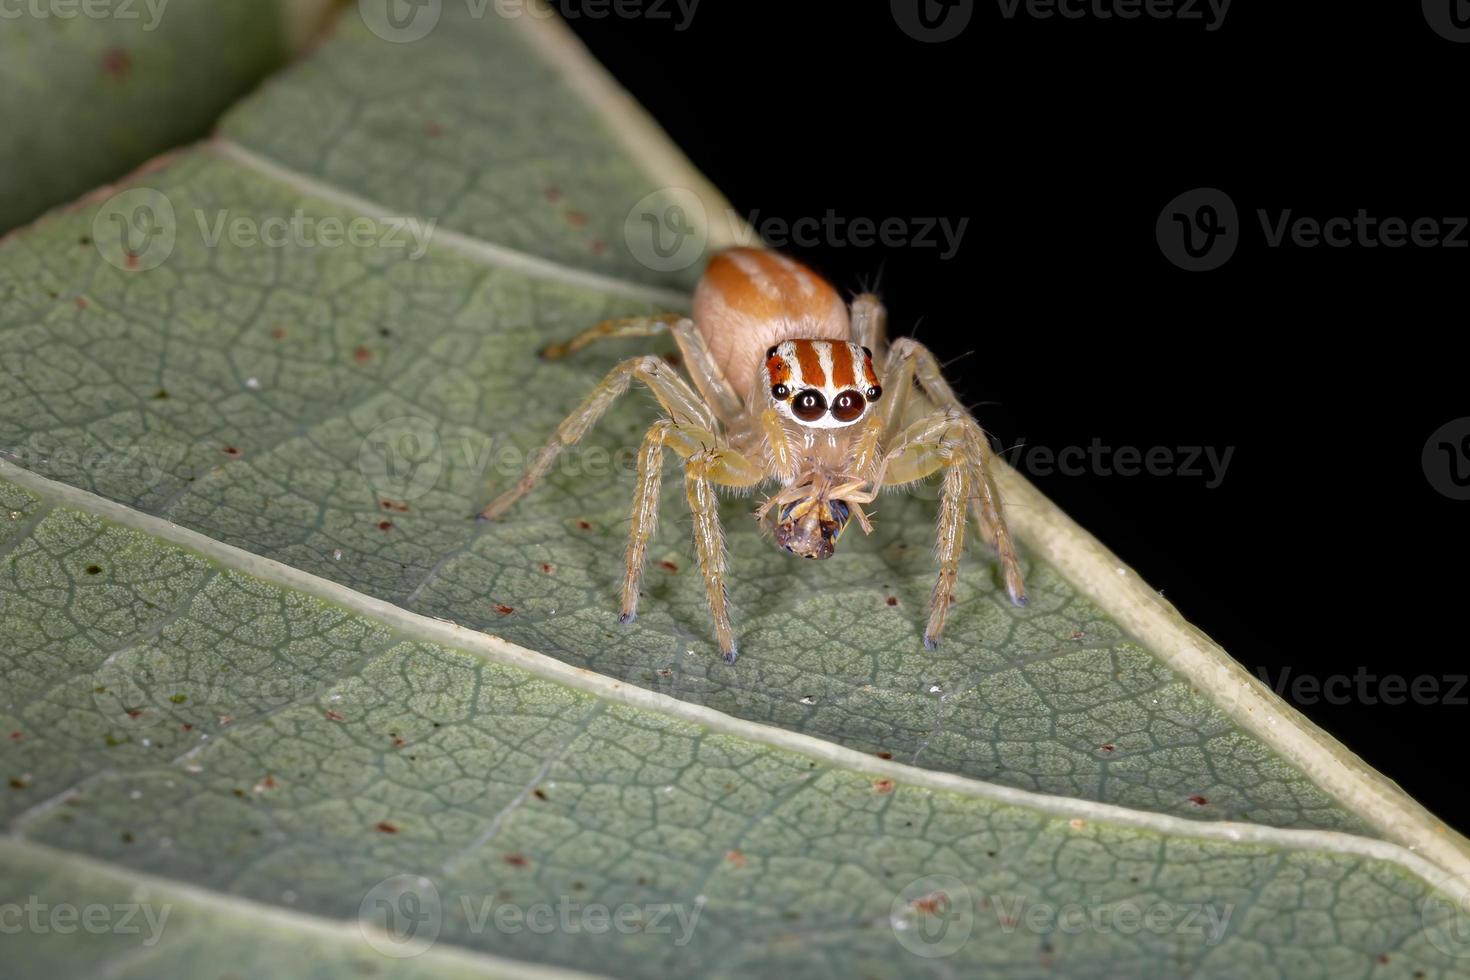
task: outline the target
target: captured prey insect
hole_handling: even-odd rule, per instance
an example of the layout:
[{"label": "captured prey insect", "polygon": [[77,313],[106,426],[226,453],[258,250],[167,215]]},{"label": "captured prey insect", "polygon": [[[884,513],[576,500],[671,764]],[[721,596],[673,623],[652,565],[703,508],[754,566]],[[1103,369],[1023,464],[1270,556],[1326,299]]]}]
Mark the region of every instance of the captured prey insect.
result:
[{"label": "captured prey insect", "polygon": [[972,510],[982,538],[997,551],[1006,592],[1017,606],[1026,602],[1022,573],[990,471],[993,452],[985,434],[959,401],[930,350],[909,337],[887,342],[884,308],[873,294],[858,295],[849,308],[829,283],[784,254],[738,247],[714,255],[695,291],[692,318],[669,314],[609,320],[542,354],[560,358],[599,340],[673,333],[694,388],[659,356],[634,357],[618,364],[559,427],[516,484],[484,508],[481,518],[495,519],[537,484],[564,449],[576,443],[635,380],[649,387],[665,414],[648,428],[637,457],[637,471],[619,622],[634,620],[646,554],[657,520],[665,448],[685,459],[685,491],[693,516],[694,544],[720,649],[729,663],[737,656],[726,585],[726,554],[714,487],[750,491],[772,481],[780,486],[756,512],[760,523],[786,551],[810,559],[828,558],[853,519],[870,534],[872,525],[864,509],[882,488],[901,487],[942,472],[937,523],[938,577],[932,592],[924,645],[936,648],[957,582],[968,511]]}]

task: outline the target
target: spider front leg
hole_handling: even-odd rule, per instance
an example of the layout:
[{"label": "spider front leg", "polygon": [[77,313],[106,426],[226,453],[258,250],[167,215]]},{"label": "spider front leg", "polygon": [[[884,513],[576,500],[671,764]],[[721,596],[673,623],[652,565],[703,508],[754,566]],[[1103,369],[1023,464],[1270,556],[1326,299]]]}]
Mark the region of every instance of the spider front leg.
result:
[{"label": "spider front leg", "polygon": [[963,443],[971,490],[970,505],[983,539],[997,552],[1007,593],[1016,606],[1026,606],[1027,598],[1019,559],[1005,519],[1001,498],[990,472],[994,454],[988,438],[943,377],[939,363],[930,350],[911,338],[900,338],[893,343],[884,372],[885,389],[895,396],[886,408],[885,422],[892,427],[902,420],[905,406],[916,380],[929,401],[953,414],[964,428]]},{"label": "spider front leg", "polygon": [[923,639],[926,649],[937,648],[957,582],[964,543],[967,503],[971,492],[972,469],[965,457],[968,440],[963,430],[963,419],[948,410],[920,420],[910,427],[894,449],[882,460],[879,480],[888,485],[908,484],[943,470],[936,534],[936,554],[939,564],[939,572],[931,595],[930,612]]},{"label": "spider front leg", "polygon": [[550,359],[560,359],[594,343],[606,340],[672,334],[684,358],[688,370],[696,386],[720,419],[727,422],[739,414],[743,403],[730,384],[692,320],[680,314],[665,313],[607,320],[597,324],[565,342],[550,345],[542,349],[541,356]]},{"label": "spider front leg", "polygon": [[717,640],[726,663],[734,663],[737,650],[730,618],[726,580],[726,550],[718,512],[718,501],[713,484],[737,487],[752,487],[766,479],[764,472],[749,460],[728,450],[709,450],[690,457],[686,465],[686,495],[692,513],[695,547],[705,585],[708,604],[715,623]]},{"label": "spider front leg", "polygon": [[659,357],[645,356],[622,361],[589,394],[578,408],[561,423],[543,448],[538,452],[516,485],[493,500],[480,514],[481,519],[490,520],[496,518],[527,493],[544,477],[562,451],[580,441],[617,398],[626,393],[634,379],[646,384],[670,417],[706,430],[713,429],[714,419],[693,390]]},{"label": "spider front leg", "polygon": [[[765,477],[757,465],[743,456],[720,445],[719,439],[708,430],[663,419],[650,426],[638,454],[637,477],[625,563],[625,575],[619,621],[627,625],[635,619],[648,544],[657,529],[664,449],[672,449],[686,460],[686,474],[693,474],[698,468],[707,480],[734,487],[753,487]],[[703,495],[697,502],[691,495],[690,504],[694,514],[696,552],[706,579],[707,594],[722,651],[730,661],[734,650],[724,586],[724,557],[717,512],[705,512]],[[706,548],[704,543],[712,537],[722,545],[717,549]],[[709,525],[713,520],[713,536]]]}]

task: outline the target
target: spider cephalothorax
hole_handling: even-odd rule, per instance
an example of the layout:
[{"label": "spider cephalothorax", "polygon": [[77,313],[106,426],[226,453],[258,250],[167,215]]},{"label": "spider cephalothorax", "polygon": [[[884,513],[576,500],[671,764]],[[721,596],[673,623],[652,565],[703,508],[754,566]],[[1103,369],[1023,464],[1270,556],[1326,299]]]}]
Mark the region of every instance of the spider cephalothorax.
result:
[{"label": "spider cephalothorax", "polygon": [[796,338],[771,347],[766,352],[765,370],[771,399],[784,419],[812,428],[843,428],[860,422],[883,393],[872,364],[870,349],[851,343]]},{"label": "spider cephalothorax", "polygon": [[483,518],[495,518],[535,485],[565,447],[577,441],[635,379],[650,387],[665,413],[645,435],[640,453],[619,620],[633,621],[648,544],[655,530],[664,449],[684,458],[686,495],[693,515],[695,547],[720,647],[731,663],[737,650],[726,597],[726,560],[714,486],[749,489],[773,482],[779,486],[757,513],[780,547],[803,558],[827,559],[852,519],[871,531],[864,508],[882,487],[902,486],[942,472],[937,538],[940,567],[923,641],[931,650],[938,642],[957,580],[968,512],[972,510],[983,538],[998,551],[1006,591],[1017,605],[1026,603],[1021,572],[990,471],[989,441],[946,383],[931,352],[910,338],[886,342],[883,307],[873,295],[861,295],[848,308],[828,283],[786,255],[741,247],[714,255],[696,291],[692,319],[670,314],[608,321],[542,353],[562,357],[599,339],[673,332],[694,388],[658,356],[635,357],[619,364],[558,429],[518,482],[484,509]]}]

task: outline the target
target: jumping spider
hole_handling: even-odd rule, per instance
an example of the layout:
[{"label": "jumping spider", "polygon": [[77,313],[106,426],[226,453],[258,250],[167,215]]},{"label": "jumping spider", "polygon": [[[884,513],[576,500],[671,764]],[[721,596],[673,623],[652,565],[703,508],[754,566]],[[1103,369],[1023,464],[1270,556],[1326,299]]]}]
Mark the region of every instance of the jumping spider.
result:
[{"label": "jumping spider", "polygon": [[953,393],[932,353],[912,338],[885,339],[885,310],[873,294],[859,295],[848,309],[832,286],[801,264],[776,252],[738,247],[714,255],[695,291],[692,320],[673,313],[606,321],[542,354],[559,358],[601,339],[673,333],[694,387],[656,356],[635,357],[618,364],[559,427],[516,484],[488,505],[480,517],[493,520],[536,485],[564,449],[576,443],[635,379],[649,388],[666,413],[649,428],[640,448],[619,622],[634,620],[649,540],[655,532],[664,449],[684,457],[686,494],[693,516],[695,547],[720,648],[729,663],[737,656],[726,591],[726,557],[714,486],[751,490],[773,480],[781,486],[756,512],[762,526],[789,553],[811,559],[828,558],[852,518],[870,534],[872,525],[863,510],[883,488],[905,486],[942,471],[937,531],[938,578],[932,593],[924,645],[936,648],[958,576],[968,504],[986,541],[997,551],[1008,596],[1019,606],[1026,602],[1021,570],[989,469],[992,450],[984,433]]}]

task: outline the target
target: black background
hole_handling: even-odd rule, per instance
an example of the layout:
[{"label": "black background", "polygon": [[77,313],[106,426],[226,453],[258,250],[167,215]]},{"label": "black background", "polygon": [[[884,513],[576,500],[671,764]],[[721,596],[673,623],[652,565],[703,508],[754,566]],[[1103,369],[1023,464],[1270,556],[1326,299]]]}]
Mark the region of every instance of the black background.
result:
[{"label": "black background", "polygon": [[[1416,3],[1379,4],[1372,12],[1325,4],[1234,3],[1216,31],[1203,20],[1010,17],[995,0],[974,3],[971,22],[954,40],[923,44],[900,29],[886,0],[835,3],[702,0],[685,30],[659,16],[589,18],[563,0],[571,27],[747,218],[969,218],[960,248],[855,246],[842,235],[784,247],[853,292],[880,273],[894,333],[915,333],[951,365],[947,371],[1001,446],[1234,447],[1220,486],[1189,476],[1048,475],[1021,464],[1033,481],[1253,672],[1436,677],[1442,696],[1427,703],[1299,703],[1298,707],[1446,820],[1466,832],[1461,755],[1470,689],[1445,698],[1467,672],[1463,570],[1470,506],[1435,491],[1420,455],[1439,425],[1470,414],[1465,393],[1462,289],[1470,248],[1268,247],[1256,210],[1313,217],[1446,218],[1466,215],[1463,88],[1470,71],[1470,46],[1440,38]],[[1154,223],[1172,197],[1199,186],[1223,189],[1239,209],[1238,251],[1218,270],[1186,273],[1164,258]]]}]

